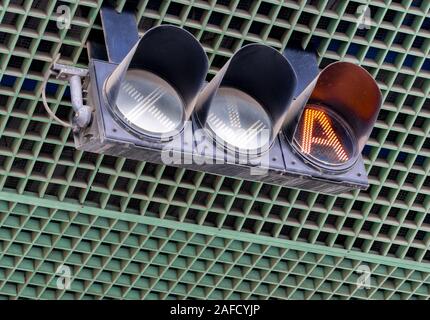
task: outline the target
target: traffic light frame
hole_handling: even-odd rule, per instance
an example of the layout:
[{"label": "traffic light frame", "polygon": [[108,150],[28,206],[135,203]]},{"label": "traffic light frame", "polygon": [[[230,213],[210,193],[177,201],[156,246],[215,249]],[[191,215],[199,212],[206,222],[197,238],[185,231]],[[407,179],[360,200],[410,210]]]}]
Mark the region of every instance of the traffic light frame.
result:
[{"label": "traffic light frame", "polygon": [[[121,44],[110,45],[113,39],[106,39],[109,61],[102,61],[90,55],[89,74],[90,83],[88,98],[94,109],[91,125],[74,134],[76,147],[83,150],[170,165],[201,171],[325,193],[336,194],[353,189],[366,189],[368,185],[366,172],[360,152],[376,119],[380,104],[380,93],[375,83],[375,96],[372,116],[367,119],[366,128],[361,131],[354,127],[350,132],[359,133],[356,158],[346,170],[328,170],[323,166],[319,166],[303,156],[291,138],[295,131],[307,102],[318,86],[318,81],[331,74],[324,69],[320,74],[315,53],[294,49],[287,49],[282,56],[273,49],[262,45],[248,45],[239,50],[220,71],[209,84],[194,91],[187,105],[187,114],[184,126],[174,137],[164,140],[138,134],[119,121],[112,111],[112,99],[106,99],[105,90],[114,87],[105,85],[116,71],[127,69],[119,67],[126,60],[132,61],[134,53],[142,54],[148,46],[141,46],[138,51],[139,43],[144,43],[145,36],[130,48],[130,41],[123,46],[129,46],[128,53],[122,50],[123,60],[117,58],[122,55],[114,52]],[[270,148],[243,158],[228,148],[220,148],[216,140],[203,129],[208,115],[208,107],[212,104],[217,92],[226,83],[228,87],[232,87],[243,91],[260,104],[273,122],[273,134]],[[264,74],[264,67],[260,68],[261,75],[244,85],[240,74],[248,67],[251,71],[262,58],[257,56],[269,53],[279,66]],[[102,15],[102,20],[109,19],[109,23],[103,22],[105,37],[115,37],[113,27],[119,25],[112,22],[117,16],[111,12]],[[328,112],[333,113],[333,118],[343,122],[344,115],[337,115],[338,108]],[[145,34],[156,35],[164,27],[156,27]],[[228,76],[236,61],[239,66],[234,72],[234,76]],[[265,95],[266,90],[273,90],[274,96]],[[365,70],[358,67],[350,70],[361,72]],[[279,74],[270,79],[275,69]],[[336,71],[332,79],[336,82]],[[114,78],[121,79],[121,73]],[[114,62],[111,56],[117,56]],[[246,59],[253,62],[247,64]]]}]

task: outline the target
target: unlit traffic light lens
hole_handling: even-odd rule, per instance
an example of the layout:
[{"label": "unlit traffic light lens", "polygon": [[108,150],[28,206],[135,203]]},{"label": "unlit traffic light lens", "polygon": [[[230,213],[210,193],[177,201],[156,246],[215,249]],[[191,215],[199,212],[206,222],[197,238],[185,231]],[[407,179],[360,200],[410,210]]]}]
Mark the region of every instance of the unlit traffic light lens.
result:
[{"label": "unlit traffic light lens", "polygon": [[300,153],[303,156],[314,164],[336,168],[338,166],[342,166],[354,160],[356,156],[353,139],[350,131],[345,122],[333,113],[328,111],[324,106],[308,104],[304,109],[295,132],[294,137],[293,144]]},{"label": "unlit traffic light lens", "polygon": [[152,73],[142,70],[128,70],[124,79],[121,83],[116,106],[121,118],[129,125],[135,129],[147,135],[159,137],[181,129],[184,117],[184,106],[182,100],[173,88],[164,80]]},{"label": "unlit traffic light lens", "polygon": [[209,131],[214,137],[216,141],[233,150],[246,153],[247,152],[257,153],[263,151],[269,147],[270,135],[272,128],[271,122],[269,117],[262,106],[253,98],[247,94],[237,89],[228,87],[221,87],[214,98],[209,111],[206,126]]}]

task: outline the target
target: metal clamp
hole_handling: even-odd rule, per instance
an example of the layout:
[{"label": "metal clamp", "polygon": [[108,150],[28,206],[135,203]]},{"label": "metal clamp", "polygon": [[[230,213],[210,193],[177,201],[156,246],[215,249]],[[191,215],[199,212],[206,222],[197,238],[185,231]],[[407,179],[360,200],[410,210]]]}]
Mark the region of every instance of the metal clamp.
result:
[{"label": "metal clamp", "polygon": [[62,64],[54,63],[52,69],[57,79],[61,80],[65,80],[69,81],[72,106],[75,113],[72,121],[75,131],[88,126],[91,121],[92,108],[83,104],[83,95],[82,78],[86,78],[88,75],[88,69],[80,68],[72,66]]}]

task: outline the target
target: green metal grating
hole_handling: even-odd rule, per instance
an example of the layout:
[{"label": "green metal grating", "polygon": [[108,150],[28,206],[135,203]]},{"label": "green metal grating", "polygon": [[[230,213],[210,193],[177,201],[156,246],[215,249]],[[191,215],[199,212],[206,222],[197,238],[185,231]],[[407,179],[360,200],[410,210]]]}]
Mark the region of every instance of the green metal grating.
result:
[{"label": "green metal grating", "polygon": [[[429,298],[430,250],[430,159],[430,2],[425,0],[381,1],[262,1],[258,0],[212,1],[116,1],[117,10],[134,5],[141,32],[161,23],[179,24],[195,35],[204,46],[209,58],[212,76],[239,47],[251,42],[263,42],[281,50],[292,42],[299,42],[304,49],[314,44],[319,51],[321,68],[336,60],[356,62],[366,68],[377,80],[384,94],[384,105],[370,140],[363,153],[371,185],[368,191],[355,191],[336,197],[212,175],[124,159],[85,153],[74,149],[70,131],[51,121],[45,114],[40,98],[42,77],[56,53],[61,52],[62,63],[87,64],[85,43],[87,39],[103,39],[98,13],[103,1],[3,1],[0,5],[0,265],[0,298],[259,298],[327,299],[332,298]],[[68,118],[71,108],[68,90],[64,82],[52,80],[48,88],[49,103],[61,118]],[[72,265],[74,279],[71,290],[56,290],[55,271],[59,264]],[[69,5],[73,16],[71,29],[59,30],[56,26],[56,8],[62,4]],[[362,4],[370,4],[373,23],[372,29],[358,29],[356,10]],[[369,290],[356,288],[357,268],[363,264],[370,266],[372,286]]]},{"label": "green metal grating", "polygon": [[[97,211],[96,215],[81,212],[1,201],[0,208],[5,213],[0,230],[1,248],[4,254],[0,264],[0,274],[4,280],[2,291],[4,297],[88,299],[107,298],[155,299],[176,298],[241,299],[259,298],[326,299],[365,298],[386,299],[427,298],[430,293],[430,273],[393,265],[392,261],[378,262],[359,261],[355,255],[347,256],[340,250],[328,250],[285,241],[275,241],[263,236],[247,237],[237,232],[230,232],[210,227],[198,228],[184,225],[179,228],[174,224],[158,219],[143,219],[141,223],[132,218],[118,219],[117,212]],[[72,268],[74,276],[70,291],[56,291],[55,271],[60,264],[66,264]],[[368,265],[372,273],[371,290],[358,289],[356,283],[359,276],[354,272],[361,263]],[[32,202],[31,197],[27,197],[28,202]]]}]

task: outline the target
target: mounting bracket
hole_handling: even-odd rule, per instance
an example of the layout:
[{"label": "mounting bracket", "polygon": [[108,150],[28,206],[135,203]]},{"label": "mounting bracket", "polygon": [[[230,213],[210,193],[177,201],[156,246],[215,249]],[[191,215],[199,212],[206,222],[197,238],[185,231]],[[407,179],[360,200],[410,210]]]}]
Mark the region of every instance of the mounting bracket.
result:
[{"label": "mounting bracket", "polygon": [[139,38],[137,24],[134,14],[126,11],[121,13],[119,13],[111,7],[102,7],[100,11],[102,24],[107,52],[109,62],[119,64],[137,42]]}]

